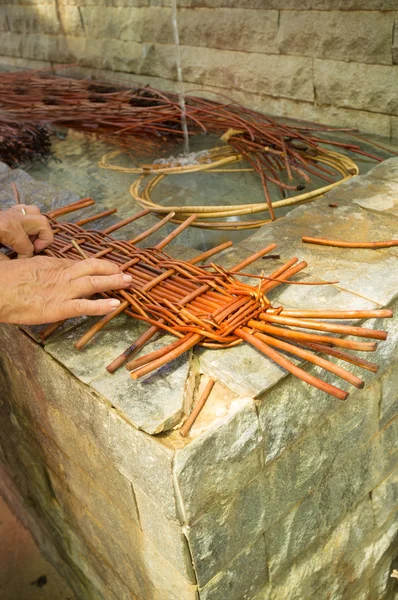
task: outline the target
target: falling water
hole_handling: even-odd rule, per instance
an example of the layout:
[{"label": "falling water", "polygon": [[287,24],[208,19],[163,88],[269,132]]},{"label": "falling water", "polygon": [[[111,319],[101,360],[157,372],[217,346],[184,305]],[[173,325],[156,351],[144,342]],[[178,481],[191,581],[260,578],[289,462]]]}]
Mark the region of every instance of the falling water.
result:
[{"label": "falling water", "polygon": [[185,100],[185,96],[183,88],[183,81],[181,64],[181,60],[178,25],[177,18],[177,0],[172,0],[172,23],[176,54],[176,63],[177,71],[178,89],[179,101],[181,112],[181,122],[184,138],[184,153],[189,154],[189,141],[186,115]]}]

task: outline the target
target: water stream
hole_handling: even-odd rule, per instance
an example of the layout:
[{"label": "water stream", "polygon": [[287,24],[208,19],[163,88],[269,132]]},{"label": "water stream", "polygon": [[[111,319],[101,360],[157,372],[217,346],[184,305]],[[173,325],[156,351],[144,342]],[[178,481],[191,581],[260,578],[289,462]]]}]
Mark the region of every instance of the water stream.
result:
[{"label": "water stream", "polygon": [[184,138],[184,153],[188,154],[190,149],[186,114],[185,95],[183,87],[183,80],[181,62],[181,57],[179,35],[177,15],[177,0],[172,0],[172,24],[175,47],[176,63],[178,87],[178,93],[181,112],[181,122]]}]

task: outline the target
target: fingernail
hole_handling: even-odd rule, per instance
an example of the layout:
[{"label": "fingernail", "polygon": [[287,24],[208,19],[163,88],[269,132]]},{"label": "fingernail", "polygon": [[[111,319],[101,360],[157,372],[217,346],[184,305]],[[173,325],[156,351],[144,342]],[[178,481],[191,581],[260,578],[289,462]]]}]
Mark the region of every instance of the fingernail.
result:
[{"label": "fingernail", "polygon": [[130,275],[125,274],[124,276],[123,274],[123,280],[126,282],[131,282],[132,280],[132,276]]},{"label": "fingernail", "polygon": [[113,300],[110,300],[109,304],[111,305],[109,306],[118,307],[120,304],[120,300],[116,299],[112,299]]}]

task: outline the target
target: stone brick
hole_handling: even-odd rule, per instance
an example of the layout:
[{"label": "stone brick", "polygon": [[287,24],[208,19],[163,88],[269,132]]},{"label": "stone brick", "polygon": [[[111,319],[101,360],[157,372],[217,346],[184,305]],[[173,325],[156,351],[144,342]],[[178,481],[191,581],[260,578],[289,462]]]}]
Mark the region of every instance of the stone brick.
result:
[{"label": "stone brick", "polygon": [[221,571],[225,570],[228,566],[242,551],[246,546],[248,540],[254,540],[259,537],[263,530],[264,515],[267,502],[263,478],[259,476],[236,494],[232,501],[218,501],[213,504],[200,519],[187,528],[187,535],[199,587],[203,587]]},{"label": "stone brick", "polygon": [[387,519],[388,519],[392,516],[396,515],[398,507],[398,469],[397,469],[388,476],[373,490],[371,495],[374,513],[375,524],[379,527],[383,525]]},{"label": "stone brick", "polygon": [[217,600],[227,598],[230,600],[241,600],[246,598],[250,598],[268,581],[267,562],[263,535],[259,537],[251,546],[247,548],[223,571],[215,577],[203,588],[199,589],[200,600]]},{"label": "stone brick", "polygon": [[[313,110],[315,117],[313,120],[319,123],[327,124],[338,127],[356,128],[364,132],[369,132],[381,136],[390,137],[391,121],[391,116],[375,112],[338,107],[328,103],[325,104],[317,102]],[[289,117],[292,113],[289,114],[285,115]],[[299,117],[302,118],[310,118],[308,117]]]},{"label": "stone brick", "polygon": [[205,373],[217,379],[232,390],[237,394],[242,396],[257,397],[262,394],[266,390],[274,385],[286,376],[287,372],[248,344],[243,344],[234,348],[225,349],[222,353],[217,350],[208,350],[199,354],[202,367]]},{"label": "stone brick", "polygon": [[[262,475],[264,486],[263,495],[267,499],[264,509],[264,528],[268,527],[284,515],[311,490],[315,490],[331,477],[348,455],[353,455],[357,447],[365,443],[377,430],[377,411],[380,394],[380,384],[376,381],[369,387],[356,393],[349,401],[330,414],[321,424],[316,424],[313,430],[286,449],[275,461],[269,463]],[[371,450],[375,458],[375,464],[380,459],[376,445]],[[369,484],[369,492],[374,484],[373,478]]]},{"label": "stone brick", "polygon": [[[313,101],[313,89],[311,81],[312,73],[312,61],[308,58],[258,54],[182,46],[181,51],[182,68],[184,80],[190,83],[201,84],[208,86],[216,85],[221,88],[244,90],[276,97],[299,99]],[[175,78],[175,51],[174,46],[159,45],[155,44],[149,48],[141,68],[140,73],[154,76]],[[233,63],[234,69],[230,68]]]},{"label": "stone brick", "polygon": [[56,34],[60,32],[60,25],[55,4],[46,4],[44,3],[39,6],[19,6],[15,4],[6,5],[7,22],[8,22],[10,31],[25,34],[33,33],[50,34]]},{"label": "stone brick", "polygon": [[[398,323],[396,318],[390,318],[388,319],[374,319],[368,320],[363,323],[363,327],[379,328],[387,332],[387,339],[378,346],[377,353],[377,362],[380,366],[379,371],[379,375],[384,371],[388,369],[389,366],[398,362],[398,348],[397,344],[398,336]],[[398,299],[396,299],[388,305],[395,316],[398,308]]]},{"label": "stone brick", "polygon": [[391,577],[392,570],[398,568],[398,562],[395,551],[387,553],[381,560],[374,564],[374,571],[370,580],[370,598],[380,598],[384,600],[394,600],[397,596],[398,586],[395,579]]},{"label": "stone brick", "polygon": [[[341,201],[345,200],[353,203],[369,211],[389,217],[391,215],[398,216],[398,181],[388,180],[376,177],[373,177],[373,168],[372,171],[365,176],[358,178],[353,178],[332,190],[326,195],[330,199],[335,199]],[[397,164],[397,160],[392,164]]]},{"label": "stone brick", "polygon": [[372,168],[368,173],[368,177],[375,179],[381,179],[385,181],[398,183],[398,161],[394,158],[390,158],[379,163]]},{"label": "stone brick", "polygon": [[263,448],[261,435],[259,434],[257,414],[252,400],[235,400],[236,406],[227,416],[217,420],[206,432],[193,441],[182,450],[177,451],[174,461],[174,475],[178,484],[183,506],[185,520],[189,523],[196,519],[204,510],[215,502],[222,502],[234,496],[237,491],[257,476],[261,469]]},{"label": "stone brick", "polygon": [[[163,367],[154,374],[137,381],[131,380],[123,368],[111,376],[107,373],[105,367],[131,344],[147,327],[123,315],[112,321],[95,339],[95,343],[88,344],[82,353],[76,351],[73,344],[92,326],[92,320],[86,320],[74,329],[57,336],[45,346],[47,352],[69,369],[72,373],[106,398],[138,428],[152,434],[170,429],[180,422],[184,413],[184,403],[190,403],[189,391],[190,353],[184,355],[170,364]],[[142,354],[156,350],[175,340],[172,336],[162,336],[145,347]]]},{"label": "stone brick", "polygon": [[[123,475],[157,499],[166,515],[176,519],[176,512],[171,470],[172,452],[163,447],[157,440],[135,429],[103,400],[91,393],[86,387],[67,375],[61,367],[15,327],[1,326],[2,347],[6,348],[9,358],[6,390],[9,397],[15,399],[15,405],[23,411],[26,423],[31,423],[37,435],[42,435],[41,431],[44,427],[67,455],[73,447],[88,472],[95,474],[98,469],[98,461],[105,455]],[[23,360],[28,350],[30,359],[29,365]],[[37,398],[36,402],[24,402],[28,398]],[[47,442],[43,440],[44,449]],[[21,351],[21,343],[25,350]]]},{"label": "stone brick", "polygon": [[95,4],[90,6],[82,6],[80,9],[86,35],[90,38],[100,39],[133,41],[137,42],[142,41],[142,33],[144,16],[148,9],[135,7],[115,7],[109,6],[104,10],[99,10]]},{"label": "stone brick", "polygon": [[372,486],[377,466],[377,456],[369,445],[361,449],[355,454],[347,453],[350,458],[342,457],[342,464],[322,482],[321,486],[297,504],[293,508],[288,514],[266,529],[265,535],[271,579],[283,576],[283,572],[289,569],[289,565],[298,559],[310,546],[314,549],[322,545],[326,537],[331,534],[336,526],[354,506],[363,500],[363,507],[370,529],[373,527],[372,505],[368,495]]},{"label": "stone brick", "polygon": [[1,51],[2,55],[6,56],[15,57],[21,56],[22,37],[20,34],[16,34],[9,31],[4,31],[1,36],[2,40]]},{"label": "stone brick", "polygon": [[84,24],[80,10],[79,6],[71,6],[60,4],[59,7],[59,12],[61,23],[62,30],[65,35],[74,37],[85,36],[85,29]]},{"label": "stone brick", "polygon": [[374,11],[387,11],[396,9],[396,4],[395,0],[321,0],[311,0],[311,8],[317,10],[323,10],[328,11],[332,10],[351,11],[359,10]]},{"label": "stone brick", "polygon": [[[246,7],[241,9],[230,10],[229,8],[215,10],[203,8],[199,8],[195,10],[187,9],[180,10],[178,14],[178,22],[180,34],[180,44],[188,46],[203,46],[210,48],[228,49],[246,52],[257,52],[265,54],[278,54],[277,36],[278,26],[278,12],[266,10],[251,10]],[[157,37],[147,38],[157,40]]]},{"label": "stone brick", "polygon": [[380,424],[382,428],[392,419],[398,415],[398,390],[397,367],[395,366],[386,372],[385,376],[382,379],[382,389],[379,414]]},{"label": "stone brick", "polygon": [[[245,8],[250,9],[260,9],[264,10],[275,9],[289,9],[297,7],[297,2],[294,0],[247,0],[245,3]],[[239,9],[243,6],[240,0],[191,0],[191,6],[196,7],[222,8],[235,9]],[[310,0],[303,0],[300,4],[302,10],[310,8]]]},{"label": "stone brick", "polygon": [[[83,66],[95,67],[112,71],[119,71],[138,72],[142,61],[143,48],[137,42],[131,41],[125,41],[117,39],[101,39],[99,40],[87,38],[85,45],[82,49],[75,53],[80,60]],[[75,51],[75,46],[76,42],[80,38],[73,38],[70,45],[72,50]]]},{"label": "stone brick", "polygon": [[391,556],[392,553],[397,558],[396,540],[398,535],[398,523],[396,518],[396,514],[393,514],[381,527],[376,530],[377,534],[374,541],[372,558],[375,565],[386,556]]},{"label": "stone brick", "polygon": [[340,10],[320,11],[313,10],[309,11],[297,10],[299,11],[282,11],[278,33],[279,50],[283,54],[309,56],[320,58],[375,64],[391,64],[391,35],[393,24],[393,13],[372,11],[360,12],[345,12]]},{"label": "stone brick", "polygon": [[[340,61],[314,59],[314,83],[316,90],[316,101],[320,104],[335,105],[339,107],[358,109],[384,113],[398,115],[398,98],[396,92],[396,85],[398,66],[373,65],[354,63],[346,63],[343,69]],[[355,86],[351,85],[355,80]]]},{"label": "stone brick", "polygon": [[140,520],[140,526],[144,535],[150,539],[161,555],[172,564],[174,568],[192,583],[195,583],[195,577],[192,566],[192,560],[186,538],[183,533],[182,526],[166,518],[159,509],[158,505],[151,500],[151,499],[137,487],[136,492],[136,496]]},{"label": "stone brick", "polygon": [[[347,203],[331,211],[328,205],[330,201],[326,198],[319,198],[314,204],[298,207],[288,213],[284,218],[277,221],[271,227],[263,228],[243,241],[243,245],[255,251],[277,239],[279,252],[284,256],[296,255],[309,264],[306,273],[325,281],[338,281],[338,287],[363,297],[380,305],[388,305],[396,295],[396,256],[388,251],[372,251],[360,249],[352,249],[348,254],[346,249],[334,248],[332,253],[330,248],[301,243],[301,236],[327,237],[331,239],[359,239],[363,241],[380,238],[367,238],[370,232],[379,236],[382,227],[391,236],[392,231],[390,219],[369,212]],[[377,327],[382,326],[383,322],[377,321]],[[385,342],[379,344],[382,352]],[[315,297],[322,295],[318,291]]]},{"label": "stone brick", "polygon": [[364,508],[368,501],[364,501],[344,519],[328,538],[322,546],[322,551],[317,547],[310,548],[300,556],[298,561],[292,564],[282,577],[267,584],[252,600],[279,600],[284,597],[290,600],[299,600],[305,599],[327,600],[331,598],[331,586],[339,585],[342,577],[346,584],[345,575],[341,576],[341,570],[344,566],[344,561],[349,559],[361,546],[368,535],[372,524],[368,518],[368,513]]}]

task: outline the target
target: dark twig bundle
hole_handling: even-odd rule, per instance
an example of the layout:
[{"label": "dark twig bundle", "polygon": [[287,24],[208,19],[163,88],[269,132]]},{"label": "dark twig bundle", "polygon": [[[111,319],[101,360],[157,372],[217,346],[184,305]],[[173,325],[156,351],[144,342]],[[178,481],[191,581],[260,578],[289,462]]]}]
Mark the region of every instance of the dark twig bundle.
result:
[{"label": "dark twig bundle", "polygon": [[47,160],[51,155],[51,134],[47,127],[39,124],[34,124],[14,122],[0,114],[0,161],[13,168],[25,166],[36,160]]},{"label": "dark twig bundle", "polygon": [[[299,285],[323,285],[319,283],[290,281],[292,277],[308,265],[294,257],[267,276],[246,274],[246,267],[273,250],[277,245],[272,244],[250,256],[231,269],[227,270],[213,263],[199,268],[198,264],[233,244],[228,242],[187,261],[174,259],[164,251],[165,247],[193,222],[196,216],[190,217],[154,247],[140,248],[136,245],[172,219],[172,212],[154,226],[129,241],[116,240],[109,235],[117,229],[148,214],[146,210],[101,231],[85,230],[81,227],[87,219],[75,223],[57,222],[57,217],[93,203],[89,198],[73,205],[56,210],[48,215],[55,234],[54,244],[47,252],[50,256],[71,258],[77,260],[88,257],[105,259],[113,262],[132,276],[133,281],[128,289],[103,295],[121,300],[120,307],[93,325],[75,345],[80,350],[118,314],[124,312],[131,317],[148,323],[151,327],[107,367],[108,372],[113,372],[125,363],[133,379],[146,375],[197,345],[213,348],[229,348],[246,341],[284,369],[306,382],[342,400],[347,399],[347,392],[310,374],[295,364],[286,354],[308,361],[329,371],[358,388],[364,387],[363,381],[344,368],[318,355],[334,356],[344,361],[377,372],[378,366],[357,356],[348,351],[372,352],[378,347],[374,341],[361,341],[362,338],[385,341],[387,334],[383,331],[323,321],[327,319],[340,320],[392,317],[391,310],[339,311],[294,311],[272,306],[268,293],[283,283]],[[169,332],[177,338],[171,345],[137,358],[132,358],[159,330]],[[42,338],[48,337],[60,324],[56,322],[43,331]],[[253,286],[243,282],[241,277],[256,277],[259,285]],[[88,219],[92,222],[110,213],[106,211]],[[344,336],[355,336],[360,340],[351,340]]]}]

